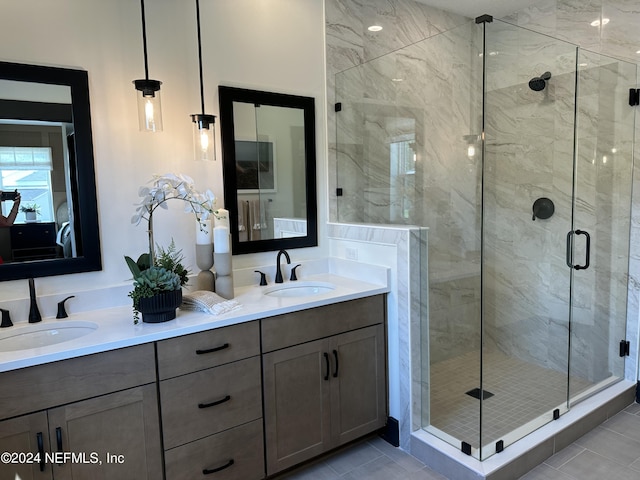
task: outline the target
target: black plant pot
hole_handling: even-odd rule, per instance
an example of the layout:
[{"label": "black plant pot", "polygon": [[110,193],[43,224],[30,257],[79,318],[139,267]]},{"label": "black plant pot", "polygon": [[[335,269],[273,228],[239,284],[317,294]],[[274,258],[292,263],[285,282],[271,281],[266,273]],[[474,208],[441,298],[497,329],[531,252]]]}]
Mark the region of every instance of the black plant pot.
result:
[{"label": "black plant pot", "polygon": [[172,291],[164,292],[149,298],[141,298],[139,301],[138,310],[142,315],[142,321],[146,323],[159,323],[168,321],[176,318],[176,310],[182,302],[182,289]]}]

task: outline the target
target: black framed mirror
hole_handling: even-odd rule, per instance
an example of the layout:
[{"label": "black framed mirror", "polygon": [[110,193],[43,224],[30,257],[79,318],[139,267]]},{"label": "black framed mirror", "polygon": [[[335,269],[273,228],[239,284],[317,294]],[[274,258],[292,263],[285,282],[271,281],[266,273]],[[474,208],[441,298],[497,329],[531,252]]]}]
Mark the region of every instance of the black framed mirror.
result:
[{"label": "black framed mirror", "polygon": [[275,250],[317,246],[316,150],[315,133],[315,98],[223,86],[219,86],[219,95],[223,161],[225,207],[229,209],[233,255]]},{"label": "black framed mirror", "polygon": [[[87,71],[81,70],[4,62],[0,62],[0,190],[11,192],[18,190],[21,195],[21,207],[35,207],[38,215],[34,218],[21,211],[11,226],[0,227],[0,281],[102,270],[101,261],[94,161]],[[3,215],[7,216],[13,203],[10,199],[0,203]]]}]

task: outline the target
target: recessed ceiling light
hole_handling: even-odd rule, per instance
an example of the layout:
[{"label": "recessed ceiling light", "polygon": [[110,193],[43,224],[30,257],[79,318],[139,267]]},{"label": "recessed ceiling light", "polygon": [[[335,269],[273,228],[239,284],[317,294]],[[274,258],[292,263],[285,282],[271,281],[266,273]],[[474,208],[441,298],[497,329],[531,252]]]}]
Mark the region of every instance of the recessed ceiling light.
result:
[{"label": "recessed ceiling light", "polygon": [[609,23],[610,19],[608,18],[602,18],[601,20],[599,19],[592,22],[591,23],[590,25],[595,27],[603,25],[601,26],[603,26]]},{"label": "recessed ceiling light", "polygon": [[392,81],[395,82],[401,82],[404,80],[401,78],[392,78]]},{"label": "recessed ceiling light", "polygon": [[377,32],[382,30],[383,28],[382,26],[378,25],[372,25],[368,27],[368,30],[372,32]]},{"label": "recessed ceiling light", "polygon": [[640,50],[638,50],[637,49],[636,54],[640,54]]}]

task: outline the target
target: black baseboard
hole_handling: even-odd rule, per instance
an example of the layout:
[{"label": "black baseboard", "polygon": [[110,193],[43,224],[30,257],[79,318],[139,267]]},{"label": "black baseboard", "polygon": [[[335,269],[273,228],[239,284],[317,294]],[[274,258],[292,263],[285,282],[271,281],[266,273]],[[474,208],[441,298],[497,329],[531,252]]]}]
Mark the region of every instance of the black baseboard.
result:
[{"label": "black baseboard", "polygon": [[398,420],[392,417],[388,417],[387,422],[380,435],[382,438],[395,447],[399,447],[399,424]]}]

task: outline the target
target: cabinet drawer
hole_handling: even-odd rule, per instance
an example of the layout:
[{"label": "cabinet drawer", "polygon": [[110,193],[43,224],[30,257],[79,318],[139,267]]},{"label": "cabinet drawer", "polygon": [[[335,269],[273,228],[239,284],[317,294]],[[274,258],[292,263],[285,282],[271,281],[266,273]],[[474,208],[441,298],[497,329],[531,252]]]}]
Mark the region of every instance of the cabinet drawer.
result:
[{"label": "cabinet drawer", "polygon": [[[166,476],[167,480],[201,480],[214,478],[218,480],[256,480],[264,478],[264,459],[262,421],[256,420],[249,423],[170,450],[165,453]],[[214,469],[221,469],[212,475]]]},{"label": "cabinet drawer", "polygon": [[166,340],[158,342],[158,361],[159,379],[165,379],[220,365],[256,355],[260,353],[258,322],[254,321]]},{"label": "cabinet drawer", "polygon": [[260,357],[256,356],[248,359],[162,381],[160,385],[162,420],[165,446],[166,450],[183,444],[262,417],[262,403],[260,365]]},{"label": "cabinet drawer", "polygon": [[263,352],[267,352],[361,328],[367,326],[383,323],[385,318],[385,297],[380,295],[369,297],[329,305],[268,318],[262,320],[262,332]]},{"label": "cabinet drawer", "polygon": [[36,411],[124,389],[155,382],[155,368],[153,344],[145,344],[137,346],[95,354],[27,368],[0,373],[0,418],[6,418]]}]

